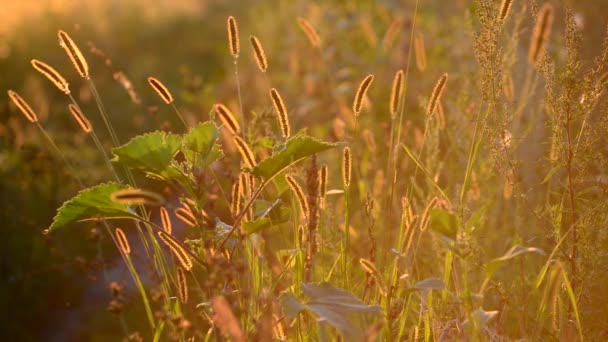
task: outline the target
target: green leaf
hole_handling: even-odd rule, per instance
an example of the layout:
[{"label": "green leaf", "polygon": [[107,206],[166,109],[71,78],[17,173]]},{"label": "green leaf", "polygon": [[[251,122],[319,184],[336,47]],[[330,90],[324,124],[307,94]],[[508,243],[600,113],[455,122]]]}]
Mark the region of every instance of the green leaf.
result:
[{"label": "green leaf", "polygon": [[455,239],[458,231],[458,220],[455,215],[444,210],[439,208],[433,208],[429,210],[429,227],[433,230],[439,233],[452,239]]},{"label": "green leaf", "polygon": [[110,199],[111,194],[116,191],[129,188],[125,185],[110,182],[98,185],[81,191],[73,198],[65,203],[59,208],[51,226],[45,231],[49,233],[71,224],[81,221],[94,219],[100,217],[110,218],[127,217],[132,217],[136,216],[129,210],[129,205],[114,202]]},{"label": "green leaf", "polygon": [[562,165],[556,165],[549,171],[541,183],[542,184],[544,184],[548,182],[553,176],[556,172],[562,168]]},{"label": "green leaf", "polygon": [[251,234],[269,228],[274,225],[273,221],[268,218],[261,218],[256,220],[248,222],[243,222],[242,225],[243,229],[246,234]]},{"label": "green leaf", "polygon": [[112,150],[115,156],[115,160],[135,169],[158,176],[163,177],[163,172],[169,167],[174,156],[181,147],[182,141],[180,136],[159,131],[154,132],[141,135],[135,137],[125,144]]},{"label": "green leaf", "polygon": [[352,293],[342,289],[334,287],[328,283],[315,284],[315,283],[301,284],[301,286],[305,299],[299,299],[290,293],[285,293],[279,298],[285,314],[290,317],[296,317],[301,311],[308,311],[316,315],[320,319],[334,327],[349,341],[359,341],[363,340],[366,330],[370,326],[377,320],[382,318],[382,309],[378,306],[369,306],[364,303]]},{"label": "green leaf", "polygon": [[415,289],[424,290],[441,290],[445,289],[445,285],[443,281],[441,279],[437,278],[428,278],[418,282],[413,286]]},{"label": "green leaf", "polygon": [[209,155],[219,136],[219,129],[213,122],[207,121],[208,122],[201,123],[190,129],[188,133],[184,137],[184,146],[190,150],[201,154],[204,156]]},{"label": "green leaf", "polygon": [[268,158],[260,162],[253,168],[252,173],[257,176],[261,176],[265,180],[271,179],[287,167],[295,163],[312,155],[329,149],[338,146],[338,144],[325,142],[316,139],[305,135],[296,135],[290,139],[283,145],[281,149]]},{"label": "green leaf", "polygon": [[491,260],[486,266],[486,277],[491,277],[502,264],[507,261],[515,257],[524,253],[536,253],[541,255],[545,255],[544,251],[538,248],[534,247],[526,247],[515,245],[501,257]]},{"label": "green leaf", "polygon": [[419,168],[420,168],[425,175],[430,180],[433,185],[437,190],[451,206],[451,202],[447,195],[445,193],[441,188],[435,181],[433,176],[431,176],[430,172],[426,169],[418,159],[408,147],[404,144],[402,144],[403,147],[405,151],[412,160],[417,166]]}]

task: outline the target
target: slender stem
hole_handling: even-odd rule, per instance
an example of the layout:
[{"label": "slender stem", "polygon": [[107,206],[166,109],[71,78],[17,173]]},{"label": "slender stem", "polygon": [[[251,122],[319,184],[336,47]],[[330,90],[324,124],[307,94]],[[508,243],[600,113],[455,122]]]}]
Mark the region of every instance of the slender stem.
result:
[{"label": "slender stem", "polygon": [[241,94],[240,79],[238,69],[238,58],[234,58],[235,80],[236,78],[237,91],[239,104],[240,112],[241,123],[242,127],[245,127],[245,117],[243,109],[242,97]]},{"label": "slender stem", "polygon": [[77,181],[81,188],[85,188],[84,184],[80,178],[77,174],[75,169],[71,162],[67,159],[65,155],[58,147],[50,136],[38,121],[36,123],[37,126],[48,141],[51,146],[55,152],[63,161],[76,181]]},{"label": "slender stem", "polygon": [[93,95],[96,101],[99,111],[109,133],[111,137],[112,141],[114,147],[118,147],[120,144],[116,134],[111,123],[108,118],[104,107],[98,92],[93,82],[92,78],[88,78],[90,88]]},{"label": "slender stem", "polygon": [[349,192],[350,186],[346,186],[344,189],[345,206],[344,217],[344,230],[345,234],[344,236],[343,255],[343,287],[347,290],[349,287],[349,273],[348,266],[349,262],[350,240],[350,221],[349,208],[350,210]]},{"label": "slender stem", "polygon": [[172,102],[171,105],[173,108],[175,112],[183,124],[186,130],[188,129],[188,126],[185,119],[184,118],[181,113],[178,109],[174,102]]}]

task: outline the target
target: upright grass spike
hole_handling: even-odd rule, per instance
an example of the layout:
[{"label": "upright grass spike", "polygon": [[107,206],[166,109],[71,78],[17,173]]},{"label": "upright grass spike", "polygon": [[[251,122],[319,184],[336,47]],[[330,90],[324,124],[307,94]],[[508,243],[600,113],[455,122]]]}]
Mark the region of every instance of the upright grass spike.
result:
[{"label": "upright grass spike", "polygon": [[178,266],[176,271],[177,285],[178,289],[178,293],[180,301],[181,302],[185,304],[188,302],[188,289],[185,272],[183,268]]},{"label": "upright grass spike", "polygon": [[427,64],[426,57],[426,52],[424,40],[423,35],[419,32],[417,32],[414,39],[414,48],[416,65],[419,71],[423,72],[426,68]]},{"label": "upright grass spike", "polygon": [[328,169],[327,165],[322,165],[318,172],[319,195],[320,203],[320,207],[323,208],[325,203],[325,195],[327,191],[328,173]]},{"label": "upright grass spike", "polygon": [[391,114],[391,119],[395,119],[397,115],[399,109],[399,105],[401,98],[403,86],[403,77],[404,73],[401,68],[395,75],[393,81],[392,86],[389,106],[389,110]]},{"label": "upright grass spike", "polygon": [[165,202],[164,198],[156,193],[140,189],[126,189],[117,191],[111,194],[112,201],[119,203],[127,203],[125,204],[160,206]]},{"label": "upright grass spike", "polygon": [[312,46],[317,48],[320,47],[321,41],[320,37],[315,29],[309,21],[301,17],[297,17],[297,22],[299,26],[306,36]]},{"label": "upright grass spike", "polygon": [[360,84],[358,89],[355,95],[353,103],[353,112],[356,117],[360,115],[362,108],[364,99],[368,90],[372,83],[374,79],[374,75],[368,74],[363,80]]},{"label": "upright grass spike", "polygon": [[352,164],[352,160],[350,147],[346,146],[343,150],[342,164],[342,168],[343,184],[345,188],[349,188],[350,186],[351,180]]},{"label": "upright grass spike", "polygon": [[67,95],[70,94],[69,85],[65,78],[57,71],[49,65],[41,61],[32,58],[31,62],[32,66],[43,75],[49,79],[58,89]]},{"label": "upright grass spike", "polygon": [[282,99],[279,93],[276,88],[272,88],[269,92],[277,117],[283,138],[287,139],[290,135],[290,127],[286,108]]},{"label": "upright grass spike", "polygon": [[289,185],[292,191],[296,196],[300,209],[302,215],[308,220],[310,212],[309,211],[309,206],[302,188],[292,176],[288,175],[285,178]]},{"label": "upright grass spike", "polygon": [[236,20],[234,16],[229,16],[227,20],[227,28],[229,48],[230,52],[234,58],[238,58],[240,50],[240,44],[239,39],[238,28]]},{"label": "upright grass spike", "polygon": [[234,135],[233,140],[238,150],[241,155],[244,165],[249,168],[253,168],[257,163],[254,155],[251,149],[247,143],[241,138],[239,136],[235,136]]},{"label": "upright grass spike", "polygon": [[533,32],[528,55],[528,62],[533,65],[537,65],[540,60],[543,56],[546,50],[554,19],[554,7],[548,2],[543,4],[539,12]]},{"label": "upright grass spike", "polygon": [[241,205],[242,191],[243,184],[242,183],[241,177],[238,177],[236,181],[234,183],[232,187],[231,198],[231,212],[234,218],[235,217],[239,214],[239,213]]},{"label": "upright grass spike", "polygon": [[169,214],[168,210],[163,206],[161,206],[159,211],[163,230],[168,234],[171,235],[172,233],[172,225]]},{"label": "upright grass spike", "polygon": [[89,77],[89,67],[87,62],[82,53],[78,47],[67,33],[63,30],[59,30],[58,33],[59,41],[60,45],[65,51],[75,67],[80,76],[86,79],[90,78]]},{"label": "upright grass spike", "polygon": [[241,131],[240,125],[232,113],[225,105],[221,104],[214,104],[214,111],[220,118],[225,127],[229,130],[232,135],[238,135]]},{"label": "upright grass spike", "polygon": [[267,71],[268,67],[268,63],[266,55],[262,45],[261,44],[259,40],[256,36],[252,36],[251,35],[250,40],[254,53],[254,57],[260,71],[264,73]]},{"label": "upright grass spike", "polygon": [[131,251],[129,242],[124,232],[121,228],[116,228],[115,231],[116,240],[123,254],[128,255],[129,255]]},{"label": "upright grass spike", "polygon": [[173,97],[172,95],[162,82],[161,82],[157,79],[153,77],[148,77],[147,81],[150,85],[166,104],[171,104],[173,101]]},{"label": "upright grass spike", "polygon": [[19,94],[12,90],[8,90],[8,94],[11,99],[16,106],[22,113],[26,118],[26,119],[32,123],[38,123],[38,119],[36,114],[30,106]]},{"label": "upright grass spike", "polygon": [[80,110],[78,107],[73,104],[69,104],[68,108],[70,112],[77,122],[81,128],[85,133],[91,133],[92,131],[92,127],[89,121]]},{"label": "upright grass spike", "polygon": [[443,92],[447,83],[448,78],[448,74],[444,73],[437,82],[434,88],[432,93],[428,104],[426,113],[430,116],[434,113],[437,106],[437,104],[440,100]]},{"label": "upright grass spike", "polygon": [[513,3],[513,0],[503,0],[500,7],[498,17],[501,22],[504,22],[506,18],[507,17]]}]

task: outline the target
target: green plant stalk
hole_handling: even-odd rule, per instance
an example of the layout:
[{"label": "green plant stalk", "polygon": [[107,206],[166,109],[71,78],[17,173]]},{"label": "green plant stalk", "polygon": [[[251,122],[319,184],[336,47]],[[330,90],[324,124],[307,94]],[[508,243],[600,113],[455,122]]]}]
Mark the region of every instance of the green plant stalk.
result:
[{"label": "green plant stalk", "polygon": [[172,102],[171,105],[174,110],[176,114],[179,118],[183,124],[185,129],[187,130],[188,128],[187,122],[186,121],[179,110],[178,109],[174,102]]},{"label": "green plant stalk", "polygon": [[349,211],[350,207],[349,192],[350,186],[345,186],[344,189],[345,206],[344,217],[344,230],[345,234],[344,237],[342,250],[343,264],[343,288],[348,290],[349,286],[349,268],[350,240],[350,218]]},{"label": "green plant stalk", "polygon": [[85,188],[84,184],[80,178],[77,174],[74,167],[61,150],[57,146],[52,138],[38,121],[34,122],[47,140],[56,154],[61,158],[70,172],[81,188]]},{"label": "green plant stalk", "polygon": [[245,127],[245,115],[243,109],[243,105],[241,92],[240,79],[238,69],[238,57],[234,57],[234,70],[237,88],[238,99],[239,103],[240,112],[240,116],[242,127]]}]

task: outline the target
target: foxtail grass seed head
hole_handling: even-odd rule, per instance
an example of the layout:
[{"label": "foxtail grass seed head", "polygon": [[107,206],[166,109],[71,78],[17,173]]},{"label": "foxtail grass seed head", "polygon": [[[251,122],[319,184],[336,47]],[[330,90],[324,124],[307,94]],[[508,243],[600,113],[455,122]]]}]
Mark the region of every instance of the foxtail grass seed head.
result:
[{"label": "foxtail grass seed head", "polygon": [[129,255],[131,250],[130,247],[128,240],[124,232],[121,228],[116,228],[115,231],[115,235],[118,245],[121,250],[125,255]]},{"label": "foxtail grass seed head", "polygon": [[89,69],[88,64],[82,53],[78,47],[67,33],[59,29],[58,34],[60,46],[64,49],[72,62],[80,76],[87,79],[89,78]]},{"label": "foxtail grass seed head", "polygon": [[171,235],[172,233],[172,225],[169,214],[168,210],[163,206],[161,206],[160,209],[160,216],[163,230],[168,234]]},{"label": "foxtail grass seed head", "polygon": [[530,64],[536,65],[544,55],[553,24],[554,16],[554,7],[549,3],[545,3],[541,8],[537,17],[535,26],[533,32],[528,56],[528,60]]},{"label": "foxtail grass seed head", "polygon": [[175,210],[175,213],[176,217],[186,224],[191,227],[197,226],[197,222],[196,218],[192,212],[189,208],[180,207]]},{"label": "foxtail grass seed head", "polygon": [[252,192],[251,179],[249,174],[242,172],[239,175],[239,180],[241,183],[241,194],[243,198],[247,198],[251,196]]},{"label": "foxtail grass seed head", "polygon": [[183,268],[178,266],[177,269],[176,273],[178,292],[179,297],[180,301],[181,302],[185,304],[188,300],[188,290],[185,272]]},{"label": "foxtail grass seed head", "polygon": [[513,2],[512,0],[503,0],[501,4],[498,17],[501,22],[504,22],[505,18],[507,17]]},{"label": "foxtail grass seed head", "polygon": [[343,184],[345,188],[349,188],[351,182],[352,162],[350,147],[346,146],[343,150],[342,163],[342,168]]},{"label": "foxtail grass seed head", "polygon": [[427,109],[427,115],[432,115],[435,111],[437,104],[440,100],[443,92],[447,83],[448,78],[448,74],[444,73],[437,82],[434,88],[429,101]]},{"label": "foxtail grass seed head", "polygon": [[282,135],[285,139],[289,138],[290,134],[290,127],[288,118],[286,108],[282,99],[279,93],[275,88],[270,89],[270,96],[273,103],[280,127]]},{"label": "foxtail grass seed head", "polygon": [[242,184],[240,176],[234,183],[232,188],[231,199],[231,210],[233,217],[236,217],[239,213],[241,204],[241,200]]},{"label": "foxtail grass seed head", "polygon": [[372,83],[375,75],[370,74],[364,78],[364,79],[360,84],[355,96],[353,103],[353,111],[355,116],[359,116],[362,109],[364,99],[368,90]]},{"label": "foxtail grass seed head", "polygon": [[238,32],[238,28],[236,20],[234,16],[230,16],[227,20],[227,25],[228,39],[230,52],[234,58],[238,58],[239,53],[240,49],[240,45]]},{"label": "foxtail grass seed head", "polygon": [[220,118],[225,127],[229,130],[232,135],[236,135],[240,133],[240,126],[233,114],[225,105],[221,104],[215,104],[214,109],[216,113]]},{"label": "foxtail grass seed head", "polygon": [[57,71],[49,65],[39,60],[33,59],[31,62],[32,66],[43,75],[49,79],[58,89],[67,95],[70,94],[69,85],[65,78]]},{"label": "foxtail grass seed head", "polygon": [[292,191],[296,196],[302,214],[307,220],[309,216],[309,206],[303,191],[301,187],[295,179],[292,176],[288,175],[285,177]]},{"label": "foxtail grass seed head", "polygon": [[69,104],[68,108],[70,112],[78,123],[82,129],[85,133],[89,133],[92,131],[92,127],[89,121],[80,110],[77,106],[73,104]]},{"label": "foxtail grass seed head", "polygon": [[11,99],[16,106],[28,120],[32,123],[37,123],[38,119],[36,114],[25,100],[18,94],[12,90],[8,90],[8,94]]},{"label": "foxtail grass seed head", "polygon": [[264,50],[259,40],[256,36],[251,36],[250,39],[251,44],[253,48],[254,53],[254,57],[259,68],[263,73],[267,71],[268,67],[268,63],[266,55]]},{"label": "foxtail grass seed head", "polygon": [[180,244],[175,241],[171,236],[161,231],[157,231],[158,235],[160,238],[176,257],[181,265],[186,271],[190,271],[193,266],[192,260],[191,258]]},{"label": "foxtail grass seed head", "polygon": [[318,172],[319,195],[319,197],[323,200],[324,200],[326,192],[327,192],[328,172],[328,166],[326,165],[322,165]]},{"label": "foxtail grass seed head", "polygon": [[115,192],[111,194],[111,201],[118,203],[122,203],[132,205],[145,205],[158,206],[162,205],[165,201],[163,197],[153,192],[148,191],[139,189],[123,189]]},{"label": "foxtail grass seed head", "polygon": [[395,74],[392,86],[389,109],[391,114],[391,119],[395,119],[398,111],[403,87],[403,76],[404,74],[403,70],[400,70]]},{"label": "foxtail grass seed head", "polygon": [[255,167],[257,163],[255,159],[255,157],[251,149],[247,143],[241,138],[238,136],[234,136],[233,139],[236,146],[239,152],[246,167],[251,168]]},{"label": "foxtail grass seed head", "polygon": [[386,32],[384,36],[382,44],[384,49],[384,50],[388,50],[392,45],[395,39],[398,35],[402,26],[402,19],[400,18],[395,18],[391,23]]},{"label": "foxtail grass seed head", "polygon": [[297,17],[297,21],[300,28],[304,33],[312,46],[315,47],[319,47],[321,42],[320,36],[319,36],[317,32],[309,21],[301,17]]},{"label": "foxtail grass seed head", "polygon": [[153,88],[166,104],[169,104],[173,102],[173,98],[171,94],[168,89],[164,86],[164,84],[157,79],[153,77],[149,77],[147,80],[151,87]]},{"label": "foxtail grass seed head", "polygon": [[426,52],[424,40],[423,35],[418,31],[414,38],[414,48],[416,65],[419,71],[423,72],[426,68],[427,64],[426,57]]}]

